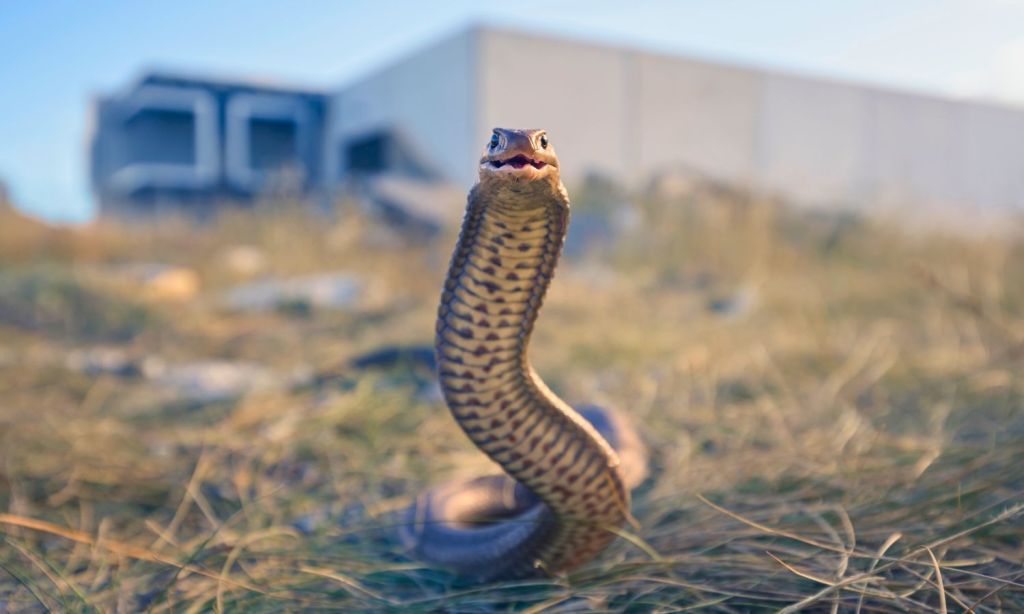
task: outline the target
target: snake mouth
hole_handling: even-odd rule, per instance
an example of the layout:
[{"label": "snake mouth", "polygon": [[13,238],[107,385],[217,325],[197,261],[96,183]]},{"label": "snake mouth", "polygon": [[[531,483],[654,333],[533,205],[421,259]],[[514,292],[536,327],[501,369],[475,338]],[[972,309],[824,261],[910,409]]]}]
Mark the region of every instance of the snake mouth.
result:
[{"label": "snake mouth", "polygon": [[546,162],[532,159],[522,154],[520,154],[505,160],[492,160],[488,161],[489,166],[495,169],[499,169],[506,166],[510,166],[515,169],[521,169],[529,165],[538,170],[548,166]]}]

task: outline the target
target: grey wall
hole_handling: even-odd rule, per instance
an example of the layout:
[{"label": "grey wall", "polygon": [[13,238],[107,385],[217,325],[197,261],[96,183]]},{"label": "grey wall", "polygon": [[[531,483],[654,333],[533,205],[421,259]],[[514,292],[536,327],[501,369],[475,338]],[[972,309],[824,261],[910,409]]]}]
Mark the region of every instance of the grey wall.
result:
[{"label": "grey wall", "polygon": [[629,180],[642,180],[659,171],[695,170],[713,177],[758,186],[810,203],[868,206],[954,205],[960,207],[1024,207],[1024,110],[951,100],[825,80],[802,77],[487,28],[480,33],[479,114],[475,132],[484,136],[492,125],[548,128],[562,158],[564,175],[570,182],[593,170]]},{"label": "grey wall", "polygon": [[642,53],[631,53],[635,67],[637,87],[621,93],[628,98],[635,98],[638,139],[637,147],[639,163],[633,178],[679,168],[692,169],[712,177],[744,182],[752,180],[757,169],[757,113],[759,76],[752,71]]},{"label": "grey wall", "polygon": [[1024,111],[899,92],[778,75],[764,75],[761,86],[758,125],[758,181],[768,187],[812,201],[852,201],[888,207],[928,205],[993,208],[1005,207],[1024,208]]},{"label": "grey wall", "polygon": [[502,31],[483,30],[480,41],[480,86],[478,140],[487,137],[492,127],[527,128],[544,128],[548,130],[561,160],[563,172],[567,177],[577,177],[590,170],[618,175],[631,166],[630,145],[635,136],[629,131],[633,123],[629,97],[623,95],[630,88],[629,57],[621,51],[597,46],[567,43],[559,40],[513,34]]}]

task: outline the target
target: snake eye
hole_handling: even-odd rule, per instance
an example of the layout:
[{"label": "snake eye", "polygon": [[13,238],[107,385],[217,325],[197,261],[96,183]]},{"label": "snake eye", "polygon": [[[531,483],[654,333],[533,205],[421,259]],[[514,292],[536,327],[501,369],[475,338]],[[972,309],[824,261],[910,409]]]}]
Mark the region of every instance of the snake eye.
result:
[{"label": "snake eye", "polygon": [[492,149],[496,148],[499,144],[500,141],[499,136],[496,132],[493,133],[489,142],[489,147]]},{"label": "snake eye", "polygon": [[542,149],[547,149],[548,145],[548,138],[546,134],[540,136],[539,142]]}]

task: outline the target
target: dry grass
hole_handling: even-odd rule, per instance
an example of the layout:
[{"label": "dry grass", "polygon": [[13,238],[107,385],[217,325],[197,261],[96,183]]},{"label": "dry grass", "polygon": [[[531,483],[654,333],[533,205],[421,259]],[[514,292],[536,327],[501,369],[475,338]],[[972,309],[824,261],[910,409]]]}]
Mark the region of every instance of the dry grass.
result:
[{"label": "dry grass", "polygon": [[[393,514],[429,483],[489,469],[439,403],[417,393],[420,374],[409,368],[367,373],[344,367],[349,357],[384,344],[430,343],[434,308],[451,240],[396,249],[397,239],[352,211],[338,223],[307,217],[289,205],[255,214],[230,214],[204,230],[173,221],[151,226],[98,225],[78,231],[45,229],[5,212],[0,227],[0,611],[531,611],[753,611],[1024,611],[1024,241],[902,234],[855,218],[802,214],[739,194],[707,188],[682,198],[638,198],[639,227],[564,263],[539,324],[534,353],[538,369],[567,399],[617,404],[637,418],[654,453],[655,472],[633,501],[641,528],[579,571],[548,580],[471,587],[405,559],[392,539]],[[137,360],[156,356],[172,364],[215,358],[259,363],[284,373],[303,368],[323,375],[300,387],[251,393],[232,401],[186,403],[170,399],[143,376],[89,376],[65,368],[70,349],[115,345]],[[349,311],[300,310],[250,314],[225,312],[215,298],[241,277],[223,265],[222,250],[241,243],[264,250],[276,276],[341,269],[372,281],[364,301]],[[181,264],[197,271],[204,291],[184,304],[156,300],[110,273],[110,265],[141,260]]]}]

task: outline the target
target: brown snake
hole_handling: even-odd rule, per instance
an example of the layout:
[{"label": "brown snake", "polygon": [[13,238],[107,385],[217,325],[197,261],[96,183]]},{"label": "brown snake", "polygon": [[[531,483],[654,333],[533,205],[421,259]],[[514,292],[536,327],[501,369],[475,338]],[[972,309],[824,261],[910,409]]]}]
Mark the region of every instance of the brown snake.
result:
[{"label": "brown snake", "polygon": [[565,571],[585,562],[601,551],[630,516],[630,490],[646,472],[646,455],[637,435],[620,416],[595,407],[576,412],[546,386],[528,362],[527,351],[536,319],[559,258],[569,219],[569,200],[559,174],[558,159],[544,131],[495,129],[480,161],[480,179],[470,192],[463,225],[450,265],[438,312],[436,346],[441,387],[450,411],[471,440],[511,476],[491,476],[439,487],[424,493],[410,509],[402,533],[403,541],[415,556],[478,579],[510,578]]}]

